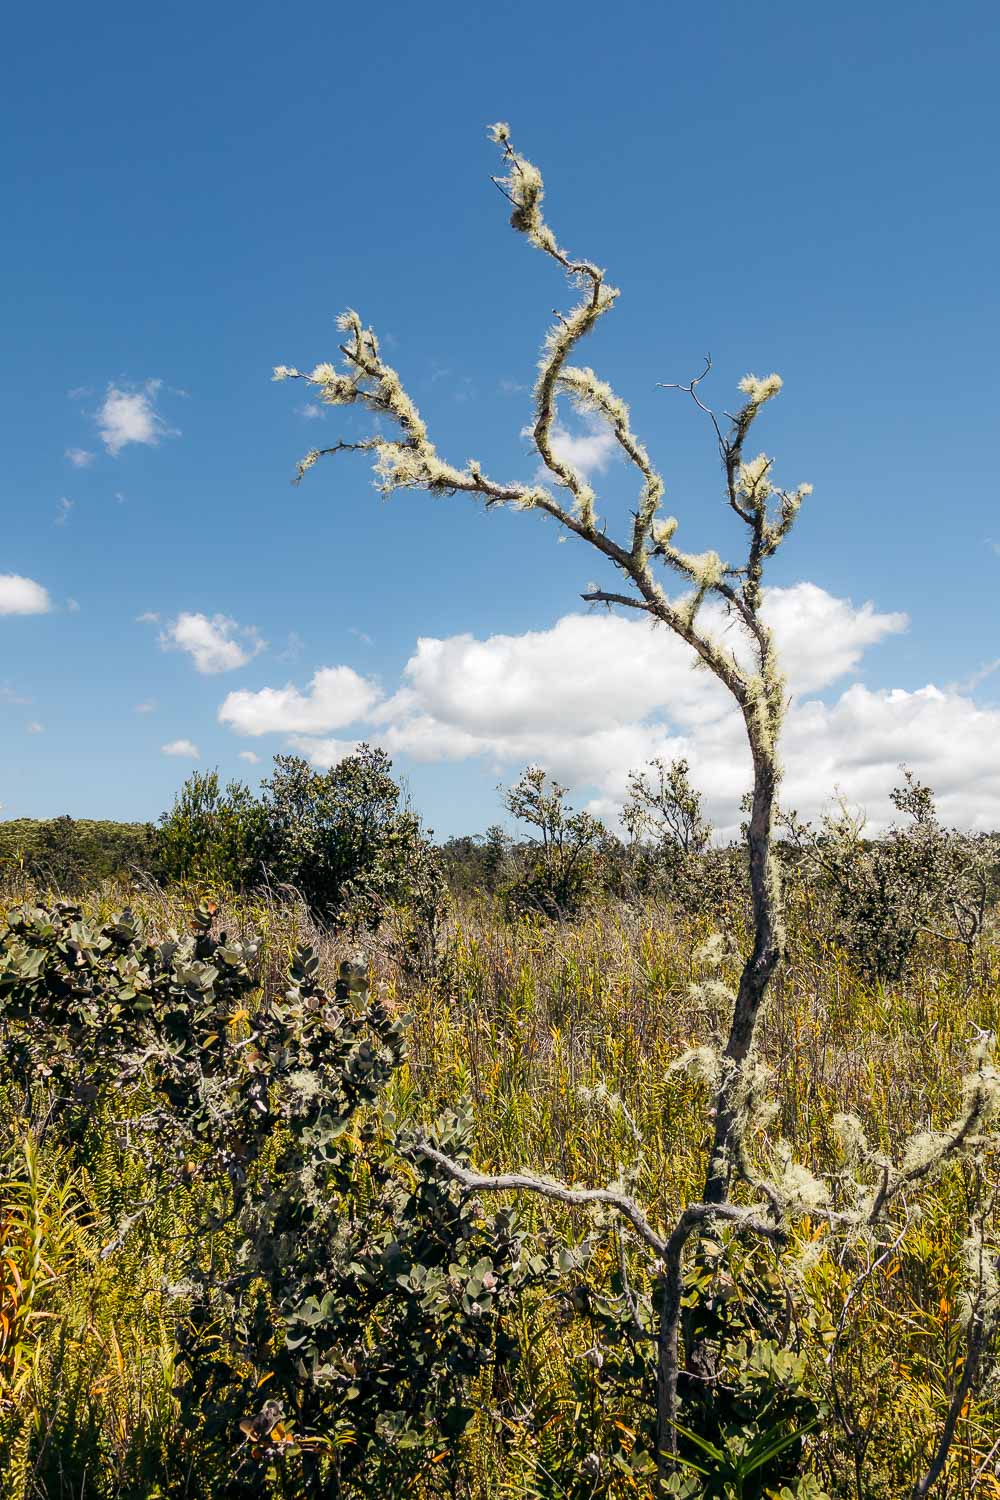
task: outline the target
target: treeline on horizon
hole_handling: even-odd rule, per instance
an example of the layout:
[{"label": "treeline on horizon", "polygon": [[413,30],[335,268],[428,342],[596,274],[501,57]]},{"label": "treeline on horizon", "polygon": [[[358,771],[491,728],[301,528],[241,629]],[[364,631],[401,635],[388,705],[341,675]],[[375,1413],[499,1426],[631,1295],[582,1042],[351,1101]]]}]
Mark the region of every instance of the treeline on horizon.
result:
[{"label": "treeline on horizon", "polygon": [[[726,919],[749,932],[752,921],[744,842],[720,843],[708,821],[685,760],[655,760],[630,775],[618,833],[568,801],[568,791],[538,766],[528,766],[513,784],[501,790],[504,808],[521,832],[512,836],[499,826],[436,842],[406,800],[385,751],[366,745],[323,773],[298,756],[279,755],[256,792],[239,780],[223,784],[216,770],[191,774],[156,824],[62,818],[0,821],[0,880],[74,897],[107,880],[195,888],[202,896],[259,891],[300,900],[325,928],[372,936],[390,913],[403,916],[411,950],[432,964],[448,911],[456,903],[484,899],[506,920],[571,921],[610,903],[664,903],[686,915]],[[894,980],[903,973],[922,938],[961,946],[971,963],[987,917],[1000,896],[1000,836],[948,830],[939,820],[932,790],[904,768],[890,798],[896,818],[877,839],[843,806],[813,827],[789,811],[778,818],[778,852],[793,899],[821,918],[825,932],[869,979]]]}]

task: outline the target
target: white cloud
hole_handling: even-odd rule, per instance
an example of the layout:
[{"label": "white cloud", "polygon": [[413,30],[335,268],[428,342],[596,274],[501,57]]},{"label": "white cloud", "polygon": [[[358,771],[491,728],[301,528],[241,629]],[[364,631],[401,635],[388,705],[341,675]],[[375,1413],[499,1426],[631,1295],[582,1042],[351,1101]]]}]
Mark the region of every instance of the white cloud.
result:
[{"label": "white cloud", "polygon": [[55,526],[64,526],[68,520],[71,512],[74,506],[74,502],[66,497],[62,497],[57,504],[56,514],[54,522]]},{"label": "white cloud", "polygon": [[259,763],[259,756],[254,752],[250,750],[244,750],[239,752],[239,758],[252,765]]},{"label": "white cloud", "polygon": [[[690,651],[675,637],[642,619],[590,614],[565,616],[549,630],[477,640],[470,635],[420,641],[404,672],[404,686],[372,713],[385,748],[427,761],[487,757],[499,769],[538,761],[570,784],[596,787],[595,809],[613,818],[624,794],[628,772],[656,755],[688,757],[714,822],[734,834],[740,798],[750,782],[750,766],[741,722],[727,694],[710,674],[693,668]],[[784,744],[787,774],[782,799],[806,816],[816,816],[837,788],[868,807],[875,824],[892,814],[886,798],[904,759],[939,792],[942,816],[962,825],[1000,826],[1000,769],[992,770],[990,748],[1000,733],[1000,714],[938,689],[876,692],[856,683],[830,704],[808,697],[855,670],[865,649],[906,628],[906,617],[833,597],[811,583],[770,591],[764,609],[777,634],[792,697]],[[720,611],[701,617],[718,632],[724,627]]]},{"label": "white cloud", "polygon": [[572,433],[557,422],[553,427],[551,435],[552,448],[556,456],[588,478],[594,474],[603,472],[619,451],[616,439],[612,431],[603,424],[593,426],[589,431]]},{"label": "white cloud", "polygon": [[297,736],[293,736],[289,742],[290,746],[304,755],[315,768],[321,770],[328,770],[358,750],[358,742],[344,741],[333,738],[317,739]]},{"label": "white cloud", "polygon": [[160,746],[164,755],[175,757],[180,757],[197,760],[200,756],[198,748],[190,739],[181,738]]},{"label": "white cloud", "polygon": [[39,721],[30,721],[26,727],[28,733],[34,735],[40,734],[44,732],[44,727]]},{"label": "white cloud", "polygon": [[257,736],[268,733],[303,734],[321,734],[344,726],[368,714],[380,696],[376,685],[346,666],[319,669],[313,676],[307,694],[303,694],[291,683],[280,689],[268,688],[258,691],[238,691],[230,693],[219,709],[219,720],[245,735]]},{"label": "white cloud", "polygon": [[317,403],[307,403],[298,409],[299,414],[308,420],[314,420],[318,418],[322,415],[322,409]]},{"label": "white cloud", "polygon": [[14,574],[0,574],[0,615],[27,615],[47,613],[53,608],[46,588],[25,576]]},{"label": "white cloud", "polygon": [[203,674],[210,675],[236,669],[245,665],[266,646],[254,627],[240,627],[237,622],[221,614],[210,617],[199,613],[183,612],[158,637],[165,649],[182,649],[190,654],[198,671]]},{"label": "white cloud", "polygon": [[783,667],[796,694],[820,690],[853,670],[858,664],[865,650],[890,635],[904,632],[909,622],[905,612],[878,613],[870,601],[857,608],[849,600],[836,598],[812,583],[804,582],[788,588],[769,590],[763,612],[779,639]]},{"label": "white cloud", "polygon": [[[613,432],[604,421],[595,416],[588,416],[582,419],[583,425],[578,431],[571,431],[557,420],[551,430],[551,445],[556,456],[589,480],[596,473],[602,473],[621,451]],[[544,465],[540,465],[536,473],[536,480],[551,482],[552,476]],[[522,436],[531,436],[532,428],[528,426],[522,430]]]},{"label": "white cloud", "polygon": [[1000,657],[999,657],[985,663],[978,669],[959,682],[948,684],[949,690],[959,693],[970,694],[1000,668]]},{"label": "white cloud", "polygon": [[[646,619],[595,613],[563,616],[550,629],[478,639],[470,634],[418,641],[396,693],[381,700],[374,684],[345,666],[318,671],[306,695],[294,687],[229,694],[218,717],[244,734],[282,733],[319,768],[334,765],[357,745],[326,734],[352,724],[369,726],[361,735],[422,762],[483,759],[499,779],[532,762],[540,763],[572,787],[594,789],[590,806],[613,822],[625,793],[628,772],[656,756],[687,756],[712,820],[726,837],[738,832],[740,798],[751,782],[751,768],[741,719],[727,693],[676,637]],[[895,816],[887,797],[903,761],[934,789],[944,821],[963,827],[1000,828],[1000,768],[994,749],[1000,738],[1000,710],[978,705],[960,688],[874,689],[853,680],[865,651],[906,628],[906,615],[836,598],[811,583],[769,591],[763,608],[774,629],[788,676],[790,705],[783,742],[782,802],[810,819],[819,816],[838,790],[866,810],[876,831]],[[701,622],[718,634],[727,628],[722,611],[705,608]]]},{"label": "white cloud", "polygon": [[99,432],[106,449],[112,456],[117,456],[127,444],[157,445],[163,436],[177,436],[176,430],[170,428],[156,410],[154,403],[162,382],[150,379],[139,389],[127,390],[109,384],[105,398],[97,414]]},{"label": "white cloud", "polygon": [[77,447],[72,447],[65,450],[65,456],[74,467],[79,468],[85,468],[92,464],[96,456],[93,452]]},{"label": "white cloud", "polygon": [[160,613],[153,611],[146,611],[136,617],[138,623],[158,623],[160,619]]},{"label": "white cloud", "polygon": [[135,708],[135,712],[143,715],[151,713],[155,711],[157,705],[155,700],[150,699],[137,704]]}]

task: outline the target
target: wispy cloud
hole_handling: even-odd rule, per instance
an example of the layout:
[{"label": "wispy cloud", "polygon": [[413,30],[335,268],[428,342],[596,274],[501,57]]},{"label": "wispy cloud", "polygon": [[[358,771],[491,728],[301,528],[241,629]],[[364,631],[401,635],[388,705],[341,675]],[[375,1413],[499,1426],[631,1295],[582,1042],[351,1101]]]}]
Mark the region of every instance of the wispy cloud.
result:
[{"label": "wispy cloud", "polygon": [[177,430],[170,428],[155,408],[155,401],[162,384],[160,380],[149,380],[140,387],[131,389],[110,385],[97,415],[98,428],[106,449],[112,456],[117,456],[126,445],[135,444],[154,446],[165,436],[177,436]]},{"label": "wispy cloud", "polygon": [[60,527],[66,524],[74,507],[74,501],[65,497],[61,497],[57,503],[55,519],[53,524]]},{"label": "wispy cloud", "polygon": [[299,414],[308,420],[314,420],[318,418],[322,415],[322,409],[317,403],[308,403],[297,409]]},{"label": "wispy cloud", "polygon": [[72,447],[65,450],[65,456],[74,467],[82,469],[87,467],[93,463],[96,456],[94,452],[77,447]]},{"label": "wispy cloud", "polygon": [[52,607],[51,599],[46,589],[37,582],[21,575],[13,574],[0,574],[0,615],[30,615],[48,613]]},{"label": "wispy cloud", "polygon": [[145,715],[154,712],[157,706],[156,700],[150,699],[137,704],[135,708],[137,714]]},{"label": "wispy cloud", "polygon": [[191,759],[196,760],[200,758],[200,753],[197,746],[189,739],[180,738],[161,746],[162,753],[167,756]]},{"label": "wispy cloud", "polygon": [[282,661],[295,661],[301,656],[305,644],[302,637],[293,630],[288,633],[285,646],[280,652],[276,653],[276,659]]},{"label": "wispy cloud", "polygon": [[1000,669],[1000,656],[986,663],[962,680],[948,684],[948,691],[966,694],[971,693],[986,680]]},{"label": "wispy cloud", "polygon": [[30,721],[26,726],[28,734],[36,735],[44,732],[44,727],[39,721]]}]

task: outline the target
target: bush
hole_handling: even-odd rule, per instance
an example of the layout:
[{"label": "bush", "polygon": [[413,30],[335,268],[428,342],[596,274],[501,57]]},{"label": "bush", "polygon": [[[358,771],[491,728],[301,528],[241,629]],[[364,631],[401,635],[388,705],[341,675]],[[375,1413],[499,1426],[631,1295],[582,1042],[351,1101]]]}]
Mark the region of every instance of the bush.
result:
[{"label": "bush", "polygon": [[248,888],[260,880],[262,869],[264,825],[263,808],[244,784],[233,781],[223,789],[217,772],[194,772],[183,785],[170,812],[161,816],[159,834],[159,871],[163,879],[215,886],[224,885],[236,889]]},{"label": "bush", "polygon": [[[24,1113],[72,1150],[74,1161],[88,1168],[88,1124],[111,1102],[118,1127],[131,1120],[132,1147],[145,1157],[144,1203],[115,1226],[103,1258],[155,1206],[184,1204],[188,1224],[179,1241],[173,1292],[180,1360],[176,1389],[187,1438],[216,1497],[257,1497],[265,1481],[292,1477],[310,1493],[336,1493],[338,1481],[356,1469],[381,1492],[398,1493],[442,1446],[451,1452],[471,1416],[470,1381],[513,1360],[517,1348],[507,1318],[525,1289],[555,1274],[551,1257],[535,1255],[511,1210],[491,1213],[412,1156],[386,1101],[386,1088],[403,1061],[405,1027],[368,993],[363,963],[344,961],[334,995],[320,985],[316,953],[299,947],[284,992],[253,1003],[255,946],[213,935],[211,910],[199,908],[185,937],[151,943],[130,912],[97,929],[64,904],[13,910],[0,934],[0,1022],[6,1062],[3,1083],[27,1101]],[[448,1114],[431,1136],[448,1153],[467,1160],[470,1121]]]},{"label": "bush", "polygon": [[416,814],[401,806],[401,790],[391,775],[392,763],[382,750],[365,745],[325,773],[315,771],[300,757],[277,755],[273,776],[264,783],[264,861],[271,879],[295,886],[318,916],[376,928],[389,905],[404,904],[424,886],[436,860]]},{"label": "bush", "polygon": [[192,774],[181,790],[170,813],[161,818],[160,863],[165,878],[244,890],[263,883],[294,887],[320,921],[375,930],[391,907],[408,907],[407,942],[419,949],[432,945],[444,898],[444,883],[437,856],[416,815],[401,805],[401,790],[392,777],[392,763],[382,750],[365,745],[327,772],[317,772],[302,757],[279,755],[258,799],[242,783],[232,782],[223,791],[216,772]]},{"label": "bush", "polygon": [[835,935],[863,975],[880,983],[900,979],[907,969],[921,932],[962,944],[971,958],[992,899],[996,898],[1000,841],[994,836],[969,836],[946,830],[938,820],[933,793],[904,768],[904,780],[890,794],[893,806],[909,820],[892,826],[881,840],[865,840],[862,820],[842,808],[838,816],[826,819],[817,835],[791,819],[789,827],[800,845],[809,848],[810,860],[833,899]]}]

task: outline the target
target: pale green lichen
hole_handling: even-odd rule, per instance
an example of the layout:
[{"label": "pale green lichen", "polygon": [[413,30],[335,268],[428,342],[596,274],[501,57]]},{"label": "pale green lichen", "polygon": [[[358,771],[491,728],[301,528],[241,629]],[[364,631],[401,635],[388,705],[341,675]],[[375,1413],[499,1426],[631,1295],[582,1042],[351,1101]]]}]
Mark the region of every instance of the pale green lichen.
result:
[{"label": "pale green lichen", "polygon": [[710,967],[718,968],[730,954],[730,943],[726,936],[720,932],[712,932],[694,951],[692,955],[694,962],[704,964]]},{"label": "pale green lichen", "polygon": [[652,522],[651,535],[656,547],[667,548],[671,542],[678,528],[679,523],[677,518],[672,516]]},{"label": "pale green lichen", "polygon": [[713,1088],[717,1085],[722,1065],[720,1055],[717,1050],[707,1045],[703,1044],[686,1049],[667,1068],[667,1077],[676,1074],[688,1074],[708,1084]]},{"label": "pale green lichen", "polygon": [[769,375],[762,378],[750,373],[743,377],[739,383],[739,388],[748,398],[751,405],[758,406],[777,395],[781,391],[783,384],[781,377],[773,372]]}]

